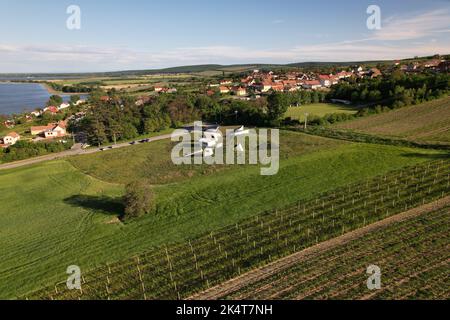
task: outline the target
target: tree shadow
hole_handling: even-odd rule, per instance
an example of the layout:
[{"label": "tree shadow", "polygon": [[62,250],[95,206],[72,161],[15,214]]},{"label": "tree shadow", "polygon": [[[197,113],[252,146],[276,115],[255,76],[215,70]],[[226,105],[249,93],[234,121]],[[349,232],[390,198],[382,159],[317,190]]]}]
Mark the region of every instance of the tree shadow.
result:
[{"label": "tree shadow", "polygon": [[85,209],[94,210],[101,213],[109,215],[113,215],[118,217],[122,217],[125,211],[125,207],[122,198],[115,198],[104,196],[77,195],[76,195],[68,198],[64,199],[64,202],[72,206],[76,207],[80,207]]}]

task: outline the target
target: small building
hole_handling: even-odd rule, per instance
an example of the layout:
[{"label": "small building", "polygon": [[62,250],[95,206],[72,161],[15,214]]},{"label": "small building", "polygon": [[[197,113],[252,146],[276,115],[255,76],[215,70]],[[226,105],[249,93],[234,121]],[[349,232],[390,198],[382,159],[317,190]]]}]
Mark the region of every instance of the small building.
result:
[{"label": "small building", "polygon": [[325,87],[331,87],[332,83],[332,81],[331,76],[327,75],[319,75],[318,77],[321,85]]},{"label": "small building", "polygon": [[310,89],[315,90],[321,88],[322,86],[321,82],[318,80],[308,80],[303,83],[303,87],[306,89]]},{"label": "small building", "polygon": [[261,92],[267,92],[271,90],[273,85],[274,84],[270,81],[263,81],[263,82],[257,85]]},{"label": "small building", "polygon": [[3,137],[3,144],[8,145],[8,146],[13,145],[18,141],[20,140],[20,135],[15,132],[12,132]]},{"label": "small building", "polygon": [[376,78],[380,76],[382,76],[382,75],[381,71],[377,68],[371,68],[369,72],[370,77],[372,78]]},{"label": "small building", "polygon": [[224,86],[229,85],[233,84],[232,83],[232,81],[228,79],[226,79],[221,81],[220,80],[220,85]]},{"label": "small building", "polygon": [[247,94],[247,90],[245,88],[241,87],[236,87],[238,88],[233,88],[233,92],[238,96],[246,96]]},{"label": "small building", "polygon": [[58,110],[62,110],[70,107],[70,104],[68,103],[62,103],[58,108]]},{"label": "small building", "polygon": [[30,114],[36,117],[38,117],[42,115],[42,110],[36,110],[30,113]]},{"label": "small building", "polygon": [[434,59],[424,62],[423,66],[426,68],[437,68],[442,61],[439,59]]},{"label": "small building", "polygon": [[34,136],[42,136],[46,138],[52,138],[63,137],[67,135],[66,128],[66,122],[62,121],[58,123],[50,123],[46,126],[39,126],[31,127],[31,134]]},{"label": "small building", "polygon": [[6,128],[11,129],[15,127],[15,121],[13,120],[6,120],[4,123],[5,127],[8,127]]},{"label": "small building", "polygon": [[230,89],[228,87],[222,86],[219,88],[221,94],[226,94],[230,92]]},{"label": "small building", "polygon": [[44,132],[44,135],[46,139],[57,138],[66,136],[66,129],[65,125],[59,124],[57,124],[57,125],[49,129]]},{"label": "small building", "polygon": [[58,108],[54,106],[49,106],[45,108],[44,109],[43,111],[44,113],[47,112],[54,114],[58,113]]}]

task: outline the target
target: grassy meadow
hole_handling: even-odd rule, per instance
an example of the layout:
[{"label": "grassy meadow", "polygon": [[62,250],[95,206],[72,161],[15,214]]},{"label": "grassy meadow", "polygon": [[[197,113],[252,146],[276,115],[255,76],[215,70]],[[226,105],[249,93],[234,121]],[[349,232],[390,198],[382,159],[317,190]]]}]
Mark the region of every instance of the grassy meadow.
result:
[{"label": "grassy meadow", "polygon": [[[227,168],[186,167],[181,169],[168,162],[167,150],[171,147],[171,142],[163,141],[87,156],[83,156],[0,172],[0,246],[2,253],[0,264],[0,298],[13,298],[46,285],[65,279],[67,266],[75,264],[86,270],[111,262],[117,261],[148,250],[153,246],[182,241],[231,224],[263,211],[282,207],[353,182],[359,181],[406,166],[443,156],[437,152],[386,146],[348,143],[296,133],[283,132],[281,142],[281,160],[279,173],[274,176],[261,176],[258,166],[234,166]],[[145,176],[154,184],[155,200],[155,213],[124,224],[116,218],[124,211],[121,201],[125,183]]]},{"label": "grassy meadow", "polygon": [[338,113],[355,114],[358,110],[351,106],[340,105],[336,104],[324,103],[315,103],[317,104],[312,104],[296,107],[289,107],[289,108],[285,116],[294,119],[300,120],[302,123],[305,119],[305,113],[307,113],[311,116],[315,116],[322,117],[328,114]]}]

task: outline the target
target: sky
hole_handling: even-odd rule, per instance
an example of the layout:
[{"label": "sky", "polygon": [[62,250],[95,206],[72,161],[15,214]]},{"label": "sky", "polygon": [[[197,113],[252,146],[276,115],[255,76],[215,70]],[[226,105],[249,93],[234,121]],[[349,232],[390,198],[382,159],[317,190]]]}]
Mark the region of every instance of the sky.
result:
[{"label": "sky", "polygon": [[[0,0],[0,73],[91,72],[148,69],[201,64],[289,63],[312,61],[352,61],[395,59],[438,54],[450,54],[450,0],[342,0],[338,1],[314,0],[229,0],[225,1],[205,0],[47,0]],[[377,5],[380,9],[380,30],[374,30],[367,27],[368,14],[367,10],[370,5]],[[71,30],[67,28],[67,20],[72,16],[66,12],[70,5],[77,5],[80,9],[80,29]]]}]

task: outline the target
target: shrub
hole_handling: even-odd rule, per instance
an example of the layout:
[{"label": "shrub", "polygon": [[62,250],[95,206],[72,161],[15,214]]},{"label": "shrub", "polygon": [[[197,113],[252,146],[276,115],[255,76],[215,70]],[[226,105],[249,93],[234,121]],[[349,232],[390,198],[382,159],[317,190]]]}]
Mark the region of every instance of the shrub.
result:
[{"label": "shrub", "polygon": [[127,220],[140,217],[146,214],[150,213],[153,207],[153,192],[152,188],[150,184],[147,180],[140,180],[131,183],[126,186],[126,192],[124,197],[125,209],[123,220]]}]

